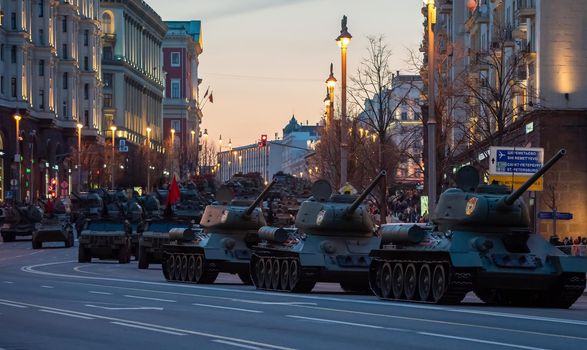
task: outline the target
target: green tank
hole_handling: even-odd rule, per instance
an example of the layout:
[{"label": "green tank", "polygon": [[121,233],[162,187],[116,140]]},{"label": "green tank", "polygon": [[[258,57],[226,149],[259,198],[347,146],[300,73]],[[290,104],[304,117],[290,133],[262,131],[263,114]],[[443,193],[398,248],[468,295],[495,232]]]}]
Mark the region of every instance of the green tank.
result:
[{"label": "green tank", "polygon": [[524,192],[547,171],[566,153],[562,149],[518,189],[511,194],[508,188],[497,184],[479,185],[479,175],[473,167],[463,167],[457,174],[457,187],[446,190],[440,197],[430,225],[404,224],[383,225],[379,231],[382,237],[381,248],[373,251],[369,275],[371,288],[376,295],[385,299],[404,300],[445,304],[459,303],[469,291],[474,291],[479,298],[488,304],[569,308],[582,294],[585,288],[585,274],[587,270],[587,258],[567,256],[540,235],[530,231],[530,218],[527,206],[521,197]]},{"label": "green tank", "polygon": [[148,219],[141,223],[137,229],[139,237],[138,266],[139,269],[147,269],[151,263],[160,264],[162,260],[163,252],[163,245],[170,243],[169,233],[173,228],[182,229],[195,228],[195,224],[188,220],[183,220],[176,217],[167,218],[154,218]]},{"label": "green tank", "polygon": [[295,220],[295,228],[262,227],[258,232],[262,242],[254,247],[250,265],[251,276],[256,289],[288,291],[293,292],[310,292],[317,281],[339,283],[346,292],[370,292],[368,281],[369,254],[371,250],[378,248],[380,241],[376,234],[376,227],[367,209],[362,203],[386,173],[382,171],[360,196],[332,194],[332,189],[328,182],[321,180],[315,182],[312,188],[312,196],[301,204]]},{"label": "green tank", "polygon": [[200,221],[201,230],[185,229],[170,234],[170,243],[164,246],[162,269],[166,280],[193,283],[213,283],[220,272],[238,274],[243,283],[250,284],[249,267],[249,261],[251,257],[251,247],[259,242],[257,230],[267,224],[262,211],[258,206],[276,181],[272,181],[253,202],[245,200],[232,200],[229,190],[223,191],[219,190],[216,197],[218,203],[206,206],[204,213]]},{"label": "green tank", "polygon": [[17,236],[32,236],[38,223],[40,223],[43,217],[43,213],[42,209],[35,205],[29,205],[23,206],[16,205],[4,208],[4,220],[0,229],[0,233],[4,242],[11,242],[15,240]]},{"label": "green tank", "polygon": [[[52,202],[51,201],[53,208],[44,213],[42,221],[36,225],[35,230],[32,235],[32,249],[41,249],[44,242],[64,242],[66,248],[74,247],[74,239],[73,226],[70,220],[70,211],[65,200],[59,199]],[[49,203],[41,201],[48,208]]]}]

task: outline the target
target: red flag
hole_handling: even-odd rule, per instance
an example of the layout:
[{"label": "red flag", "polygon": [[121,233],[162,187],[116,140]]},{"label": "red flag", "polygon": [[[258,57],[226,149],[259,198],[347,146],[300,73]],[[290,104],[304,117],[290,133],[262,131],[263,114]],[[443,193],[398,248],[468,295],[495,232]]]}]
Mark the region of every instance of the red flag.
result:
[{"label": "red flag", "polygon": [[209,99],[210,103],[213,103],[213,93],[211,92],[209,96]]},{"label": "red flag", "polygon": [[175,175],[172,180],[168,190],[168,194],[166,202],[166,206],[170,206],[176,202],[180,199],[180,190],[176,180]]}]

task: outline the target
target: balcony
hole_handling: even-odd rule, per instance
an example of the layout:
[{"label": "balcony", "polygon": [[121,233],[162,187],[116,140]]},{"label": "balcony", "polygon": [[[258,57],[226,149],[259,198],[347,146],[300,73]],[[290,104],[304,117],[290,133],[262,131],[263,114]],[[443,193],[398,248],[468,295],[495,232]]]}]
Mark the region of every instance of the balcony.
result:
[{"label": "balcony", "polygon": [[536,0],[517,0],[517,9],[516,14],[521,18],[534,17],[536,14]]},{"label": "balcony", "polygon": [[114,43],[116,42],[116,34],[110,33],[103,33],[102,35],[102,39],[105,41],[103,42]]}]

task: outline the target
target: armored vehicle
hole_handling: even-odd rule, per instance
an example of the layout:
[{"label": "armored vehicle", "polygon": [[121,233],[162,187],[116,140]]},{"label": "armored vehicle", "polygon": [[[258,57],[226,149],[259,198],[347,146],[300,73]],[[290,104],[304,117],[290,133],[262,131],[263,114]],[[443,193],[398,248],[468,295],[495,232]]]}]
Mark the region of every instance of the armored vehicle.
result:
[{"label": "armored vehicle", "polygon": [[295,219],[295,228],[289,229],[274,227],[263,227],[258,231],[262,242],[253,247],[253,254],[250,265],[253,282],[258,289],[276,290],[296,292],[310,292],[318,281],[339,283],[345,291],[362,292],[369,292],[368,273],[370,251],[379,247],[380,241],[376,234],[376,228],[367,209],[362,203],[379,182],[386,175],[384,170],[377,176],[360,196],[332,194],[332,189],[327,181],[319,180],[313,184],[312,197],[302,203]]},{"label": "armored vehicle", "polygon": [[87,219],[97,218],[101,217],[104,211],[104,206],[102,198],[98,193],[92,192],[88,192],[80,193],[72,192],[71,202],[72,200],[71,222],[74,223],[76,230],[76,234],[78,239]]},{"label": "armored vehicle", "polygon": [[72,247],[74,244],[74,238],[73,227],[70,220],[70,213],[67,202],[66,204],[64,200],[56,200],[53,202],[47,202],[45,214],[41,222],[37,224],[35,230],[32,235],[32,249],[41,249],[43,242],[64,242],[66,248]]},{"label": "armored vehicle", "polygon": [[213,283],[220,272],[236,273],[245,284],[250,284],[249,267],[249,260],[251,256],[251,247],[259,242],[257,230],[266,224],[261,208],[256,208],[276,181],[272,181],[253,202],[242,200],[232,200],[230,194],[219,189],[216,196],[218,203],[207,206],[200,222],[202,232],[191,230],[179,230],[181,234],[170,235],[171,242],[164,246],[164,250],[162,266],[164,275],[167,280],[195,283]]},{"label": "armored vehicle", "polygon": [[87,220],[81,232],[79,239],[79,243],[78,262],[82,263],[91,262],[92,258],[116,260],[120,263],[129,263],[131,255],[131,236],[132,228],[129,222],[125,220],[107,219],[94,219]]},{"label": "armored vehicle", "polygon": [[436,303],[459,303],[469,291],[474,291],[480,299],[489,304],[520,306],[540,306],[568,308],[580,297],[585,288],[586,258],[567,256],[539,235],[529,230],[530,218],[527,206],[521,198],[522,194],[566,153],[562,149],[518,189],[511,194],[508,188],[497,184],[479,185],[479,175],[473,167],[464,167],[457,174],[457,187],[446,190],[440,197],[430,226],[420,226],[412,224],[384,225],[381,229],[382,242],[380,249],[373,251],[369,277],[372,291],[381,298]]},{"label": "armored vehicle", "polygon": [[163,254],[163,245],[170,243],[169,233],[173,228],[180,229],[195,228],[196,224],[186,220],[182,220],[175,217],[170,218],[152,218],[139,225],[138,233],[139,235],[138,268],[141,269],[147,269],[151,263],[161,263]]},{"label": "armored vehicle", "polygon": [[37,224],[42,220],[43,212],[38,206],[34,205],[23,206],[15,205],[11,207],[4,208],[4,221],[0,229],[0,233],[4,242],[10,242],[15,240],[17,236],[27,236],[32,235],[35,230]]}]

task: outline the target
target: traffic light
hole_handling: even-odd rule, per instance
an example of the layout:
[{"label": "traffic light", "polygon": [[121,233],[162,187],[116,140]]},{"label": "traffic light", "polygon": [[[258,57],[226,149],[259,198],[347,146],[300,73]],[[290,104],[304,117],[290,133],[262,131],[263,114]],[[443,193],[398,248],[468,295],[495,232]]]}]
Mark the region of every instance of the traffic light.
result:
[{"label": "traffic light", "polygon": [[260,146],[262,147],[266,147],[267,143],[267,136],[268,135],[264,134],[262,136],[261,134],[261,139]]}]

